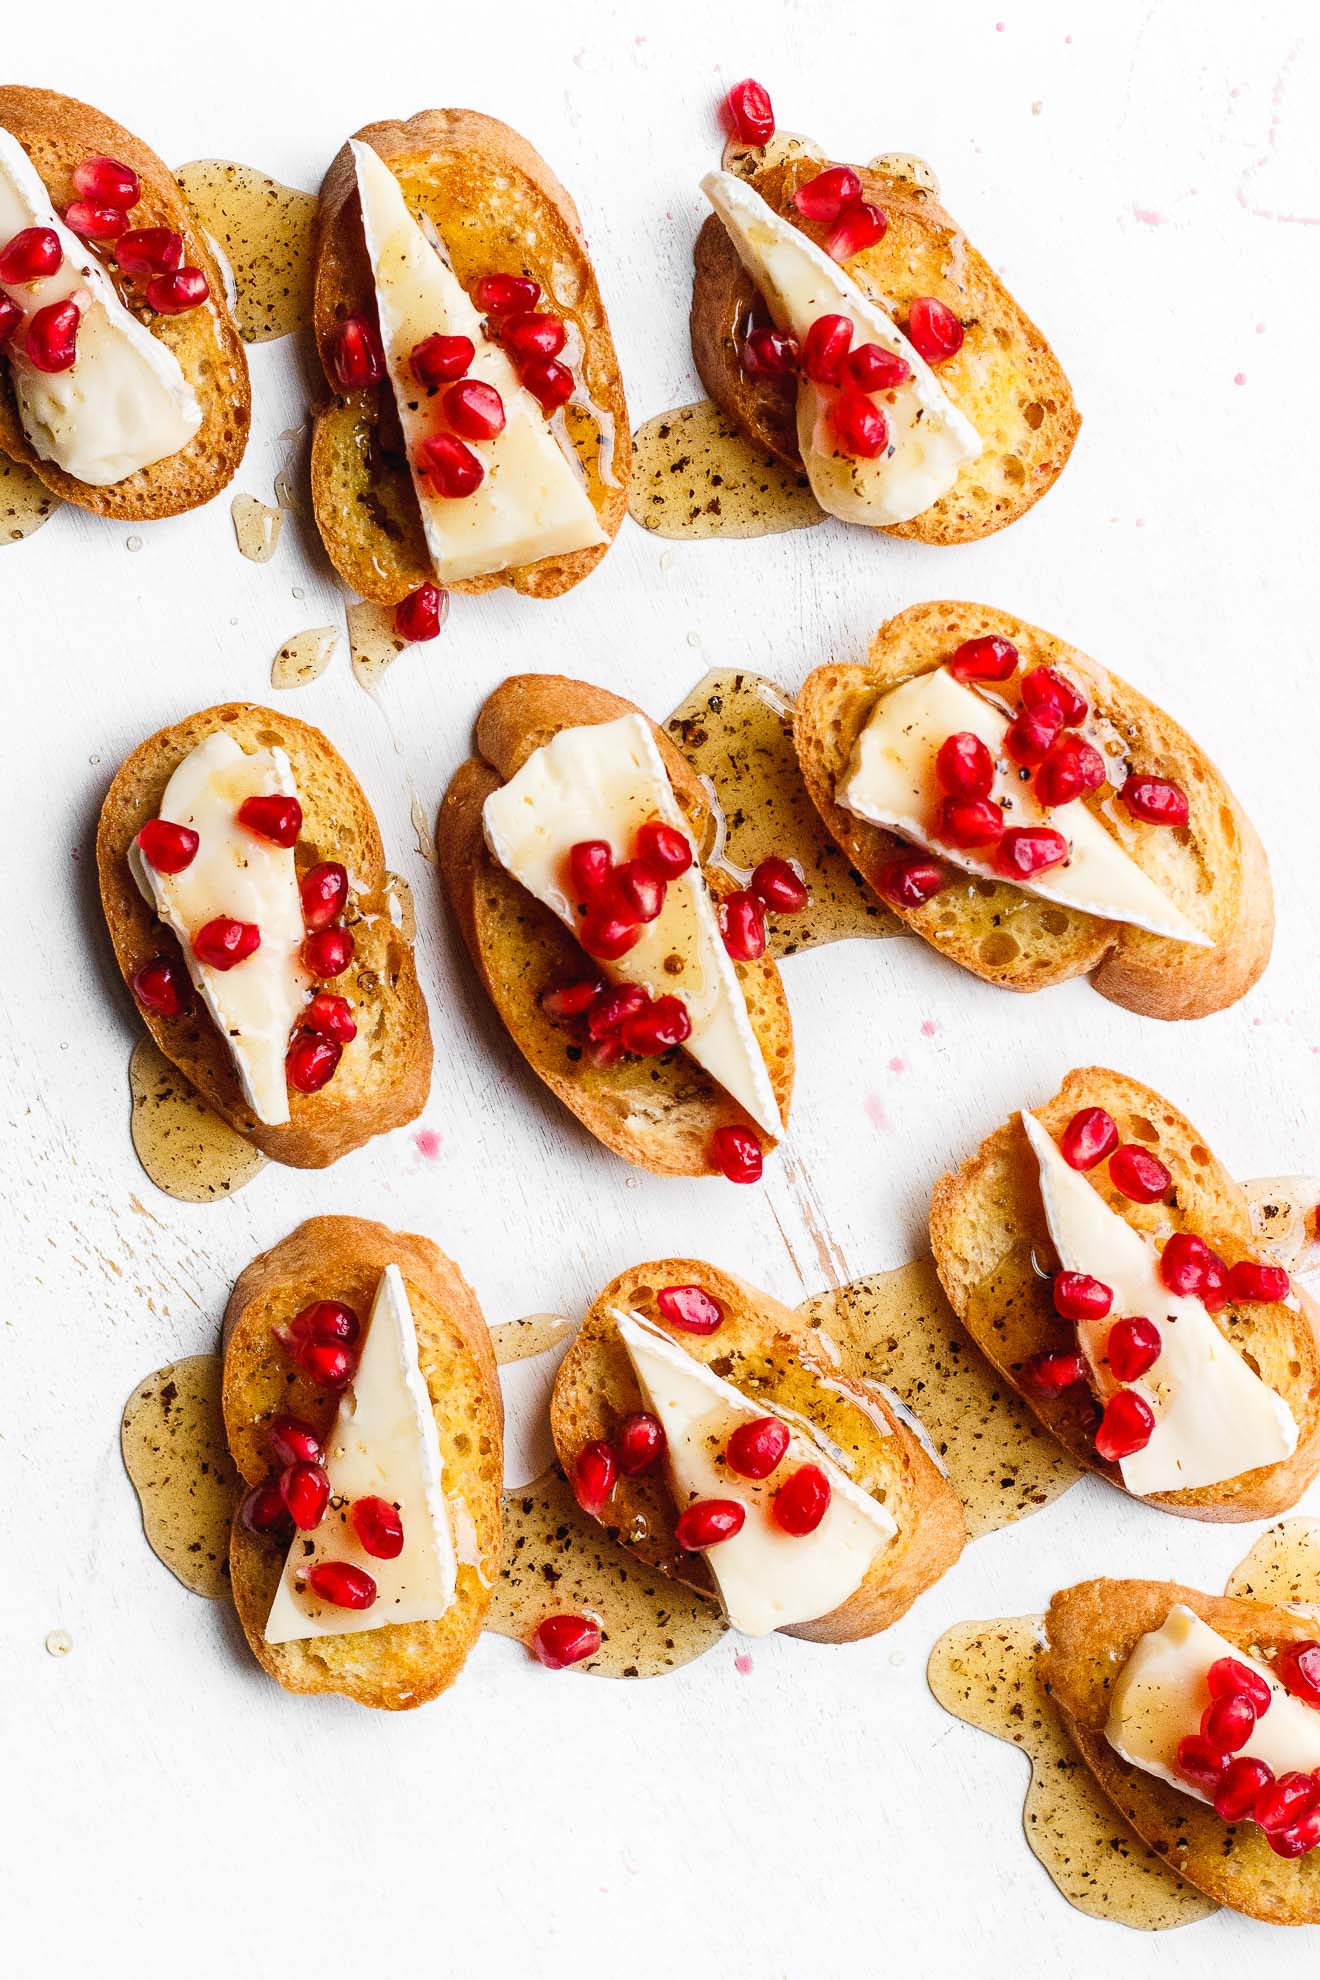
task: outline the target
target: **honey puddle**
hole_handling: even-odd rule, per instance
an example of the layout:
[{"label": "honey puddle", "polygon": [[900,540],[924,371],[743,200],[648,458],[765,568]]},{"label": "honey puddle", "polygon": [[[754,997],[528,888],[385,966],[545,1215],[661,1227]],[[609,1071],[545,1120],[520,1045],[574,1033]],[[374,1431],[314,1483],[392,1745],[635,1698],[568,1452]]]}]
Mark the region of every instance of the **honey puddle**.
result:
[{"label": "honey puddle", "polygon": [[282,508],[267,505],[251,494],[239,493],[232,499],[230,511],[240,554],[252,562],[264,564],[274,556],[279,541],[283,523]]},{"label": "honey puddle", "polygon": [[395,632],[392,611],[369,601],[359,601],[346,607],[352,670],[360,686],[373,696],[388,669],[408,644]]},{"label": "honey puddle", "polygon": [[129,1062],[131,1102],[131,1138],[142,1167],[156,1187],[180,1201],[198,1203],[213,1201],[240,1189],[265,1167],[268,1159],[211,1110],[148,1036],[136,1043]]},{"label": "honey puddle", "polygon": [[561,1345],[576,1328],[577,1322],[564,1314],[540,1313],[505,1323],[491,1330],[491,1339],[497,1365],[506,1366],[550,1351]]},{"label": "honey puddle", "polygon": [[1261,1178],[1242,1184],[1251,1213],[1253,1232],[1277,1263],[1292,1274],[1305,1275],[1320,1272],[1320,1178],[1304,1176]]},{"label": "honey puddle", "polygon": [[0,547],[23,540],[36,532],[60,505],[59,500],[26,464],[0,454]]},{"label": "honey puddle", "polygon": [[633,470],[627,504],[633,520],[651,533],[668,539],[751,538],[809,527],[825,520],[801,468],[788,468],[733,427],[708,399],[652,417],[633,434]]},{"label": "honey puddle", "polygon": [[330,663],[339,645],[339,630],[331,625],[298,633],[285,642],[276,654],[271,670],[271,685],[276,689],[289,690],[309,684],[321,676]]},{"label": "honey puddle", "polygon": [[1320,1611],[1320,1519],[1297,1517],[1278,1522],[1261,1535],[1227,1580],[1225,1592],[1229,1596],[1259,1600],[1283,1606],[1299,1606]]},{"label": "honey puddle", "polygon": [[809,907],[793,917],[767,916],[770,952],[776,959],[835,940],[864,935],[904,934],[904,925],[877,900],[826,831],[802,781],[792,740],[792,703],[776,685],[749,672],[727,669],[709,672],[666,720],[665,730],[699,775],[708,781],[718,808],[715,840],[702,854],[744,884],[759,861],[771,853],[796,861],[811,892]]},{"label": "honey puddle", "polygon": [[204,1353],[163,1367],[141,1384],[127,1403],[121,1424],[121,1448],[125,1467],[138,1495],[146,1538],[154,1553],[190,1591],[215,1600],[229,1592],[228,1534],[241,1486],[228,1454],[221,1411],[221,1356]]},{"label": "honey puddle", "polygon": [[183,166],[175,176],[203,226],[220,247],[229,264],[237,290],[236,317],[245,342],[258,343],[285,336],[310,324],[312,295],[312,231],[317,202],[315,195],[295,190],[249,166],[225,160],[198,160]]}]

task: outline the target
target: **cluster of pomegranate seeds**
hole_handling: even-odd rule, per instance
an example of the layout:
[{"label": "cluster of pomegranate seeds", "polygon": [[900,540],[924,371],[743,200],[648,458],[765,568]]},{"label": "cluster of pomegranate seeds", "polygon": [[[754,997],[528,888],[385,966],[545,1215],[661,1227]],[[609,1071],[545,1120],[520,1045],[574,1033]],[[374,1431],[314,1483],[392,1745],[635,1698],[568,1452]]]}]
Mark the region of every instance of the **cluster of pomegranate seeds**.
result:
[{"label": "cluster of pomegranate seeds", "polygon": [[[347,969],[355,953],[355,938],[339,921],[348,901],[347,871],[339,862],[323,861],[310,868],[298,884],[305,936],[300,955],[310,975],[322,982],[336,978]],[[354,1039],[358,1031],[348,999],[320,989],[312,996],[291,1039],[285,1061],[286,1081],[297,1092],[307,1096],[322,1090],[337,1073],[344,1047]]]},{"label": "cluster of pomegranate seeds", "polygon": [[401,601],[396,608],[394,618],[395,631],[409,643],[421,643],[437,637],[444,622],[447,594],[438,586],[428,580]]},{"label": "cluster of pomegranate seeds", "polygon": [[196,830],[159,818],[148,820],[137,835],[137,844],[144,858],[156,871],[172,876],[186,870],[196,856],[200,841]]},{"label": "cluster of pomegranate seeds", "polygon": [[909,306],[907,335],[920,356],[932,365],[942,363],[955,355],[962,345],[965,333],[962,323],[947,305],[933,297],[917,297]]},{"label": "cluster of pomegranate seeds", "polygon": [[685,833],[658,820],[648,820],[636,832],[630,860],[616,864],[609,844],[603,840],[581,841],[570,848],[567,861],[568,877],[582,918],[577,933],[586,951],[600,960],[613,961],[627,953],[640,938],[643,925],[659,917],[668,882],[686,872],[693,863],[692,847]]},{"label": "cluster of pomegranate seeds", "polygon": [[797,868],[790,862],[777,856],[770,856],[760,862],[752,873],[748,887],[728,894],[719,903],[719,919],[726,950],[735,961],[747,962],[759,959],[766,951],[765,910],[788,916],[801,912],[809,903],[809,891]]},{"label": "cluster of pomegranate seeds", "polygon": [[[1228,1824],[1252,1819],[1263,1832],[1272,1851],[1287,1859],[1301,1858],[1320,1845],[1320,1772],[1291,1771],[1277,1776],[1267,1762],[1242,1753],[1272,1701],[1272,1689],[1261,1672],[1236,1657],[1217,1658],[1205,1676],[1210,1699],[1202,1714],[1199,1731],[1182,1737],[1176,1749],[1175,1769],[1184,1780],[1212,1799],[1216,1813]],[[1289,1660],[1299,1653],[1320,1653],[1320,1643],[1298,1643],[1281,1649],[1275,1673],[1292,1690],[1288,1677]],[[1320,1704],[1320,1691],[1306,1702]]]},{"label": "cluster of pomegranate seeds", "polygon": [[878,242],[887,230],[888,218],[881,209],[863,200],[861,180],[856,171],[849,166],[833,166],[801,185],[793,196],[795,205],[805,218],[830,228],[826,243],[827,250],[836,261],[845,261]]},{"label": "cluster of pomegranate seeds", "polygon": [[237,815],[240,823],[253,833],[286,850],[295,845],[302,826],[302,808],[296,797],[278,793],[250,796],[241,803]]},{"label": "cluster of pomegranate seeds", "polygon": [[589,979],[542,994],[540,1006],[551,1022],[571,1033],[579,1041],[591,1063],[601,1069],[615,1064],[626,1054],[642,1057],[659,1057],[685,1043],[691,1032],[691,1023],[682,1000],[672,994],[653,999],[640,985],[606,985],[598,979]]},{"label": "cluster of pomegranate seeds", "polygon": [[724,104],[724,116],[731,134],[740,143],[751,146],[765,146],[775,133],[775,119],[770,97],[763,85],[751,78],[746,78],[733,86],[727,93]]},{"label": "cluster of pomegranate seeds", "polygon": [[572,1485],[578,1504],[591,1516],[598,1518],[612,1494],[619,1474],[630,1477],[641,1476],[654,1468],[665,1455],[667,1444],[662,1423],[647,1410],[626,1414],[620,1421],[612,1441],[597,1438],[583,1445],[574,1463]]},{"label": "cluster of pomegranate seeds", "polygon": [[342,393],[352,393],[377,382],[384,376],[384,357],[377,328],[367,317],[359,315],[347,318],[336,327],[329,341],[328,368],[334,382]]},{"label": "cluster of pomegranate seeds", "polygon": [[529,1646],[532,1654],[546,1669],[559,1670],[587,1660],[599,1651],[602,1639],[601,1627],[594,1618],[582,1615],[562,1614],[544,1619],[534,1633]]},{"label": "cluster of pomegranate seeds", "polygon": [[568,339],[564,321],[552,312],[537,309],[542,293],[540,284],[528,276],[488,275],[477,281],[474,296],[517,371],[520,382],[549,415],[571,399],[575,386],[574,372],[558,358]]},{"label": "cluster of pomegranate seeds", "polygon": [[763,1169],[763,1152],[757,1137],[751,1130],[735,1125],[724,1125],[715,1130],[711,1139],[709,1154],[714,1167],[730,1181],[739,1184],[752,1184],[760,1179]]}]

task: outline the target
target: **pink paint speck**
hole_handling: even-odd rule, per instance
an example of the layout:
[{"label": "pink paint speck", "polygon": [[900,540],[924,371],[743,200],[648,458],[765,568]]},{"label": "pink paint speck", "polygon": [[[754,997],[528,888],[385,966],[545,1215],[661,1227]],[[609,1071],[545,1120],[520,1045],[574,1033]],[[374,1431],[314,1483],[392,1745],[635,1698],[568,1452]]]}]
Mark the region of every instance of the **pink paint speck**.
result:
[{"label": "pink paint speck", "polygon": [[1004,33],[1007,24],[1003,21],[999,21],[995,23],[995,31],[998,33]]},{"label": "pink paint speck", "polygon": [[1239,372],[1234,375],[1234,384],[1241,387],[1247,383],[1247,375],[1243,372]]},{"label": "pink paint speck", "polygon": [[906,1064],[902,1057],[894,1056],[889,1060],[888,1065],[890,1071],[895,1074],[902,1074],[906,1069]]},{"label": "pink paint speck", "polygon": [[886,1129],[890,1126],[884,1105],[879,1095],[872,1093],[867,1095],[864,1104],[864,1110],[872,1124],[879,1129]]},{"label": "pink paint speck", "polygon": [[1267,327],[1264,322],[1260,322],[1255,327],[1256,334],[1264,334]]},{"label": "pink paint speck", "polygon": [[1140,224],[1152,227],[1167,225],[1167,217],[1157,210],[1149,208],[1133,203],[1130,209],[1133,216]]},{"label": "pink paint speck", "polygon": [[923,1020],[920,1028],[922,1037],[930,1038],[937,1035],[939,1028],[937,1021],[928,1018]]},{"label": "pink paint speck", "polygon": [[1145,517],[1138,517],[1135,521],[1135,527],[1139,529],[1144,529],[1146,525]]},{"label": "pink paint speck", "polygon": [[425,1159],[433,1161],[439,1157],[442,1145],[442,1136],[432,1129],[422,1129],[415,1134],[414,1141],[418,1151]]},{"label": "pink paint speck", "polygon": [[749,1676],[753,1670],[753,1659],[750,1653],[742,1651],[735,1655],[734,1662],[734,1670],[741,1676]]}]

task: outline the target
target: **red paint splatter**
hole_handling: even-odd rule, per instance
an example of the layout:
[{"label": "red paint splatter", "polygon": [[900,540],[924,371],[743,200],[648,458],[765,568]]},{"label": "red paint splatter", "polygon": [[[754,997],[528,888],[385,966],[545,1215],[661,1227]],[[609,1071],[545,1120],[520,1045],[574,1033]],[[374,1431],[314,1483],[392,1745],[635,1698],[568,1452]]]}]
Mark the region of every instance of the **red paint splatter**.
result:
[{"label": "red paint splatter", "polygon": [[864,1110],[872,1124],[878,1128],[885,1129],[890,1126],[884,1105],[879,1095],[873,1093],[866,1096],[864,1103]]},{"label": "red paint splatter", "polygon": [[1007,24],[1003,21],[999,21],[995,23],[995,31],[998,33],[1004,33]]},{"label": "red paint splatter", "polygon": [[892,1073],[899,1074],[903,1073],[906,1069],[905,1061],[900,1056],[893,1056],[888,1063],[889,1069]]},{"label": "red paint splatter", "polygon": [[1233,383],[1238,386],[1242,386],[1246,384],[1247,380],[1247,375],[1243,372],[1239,372],[1235,374]]},{"label": "red paint splatter", "polygon": [[422,1129],[415,1134],[414,1141],[419,1153],[427,1160],[436,1160],[440,1155],[442,1144],[442,1136],[432,1129]]},{"label": "red paint splatter", "polygon": [[753,1660],[751,1654],[745,1651],[741,1651],[734,1656],[734,1670],[741,1676],[747,1676],[751,1674],[753,1669]]},{"label": "red paint splatter", "polygon": [[920,1028],[922,1036],[929,1038],[937,1035],[939,1028],[937,1021],[928,1018],[923,1020]]}]

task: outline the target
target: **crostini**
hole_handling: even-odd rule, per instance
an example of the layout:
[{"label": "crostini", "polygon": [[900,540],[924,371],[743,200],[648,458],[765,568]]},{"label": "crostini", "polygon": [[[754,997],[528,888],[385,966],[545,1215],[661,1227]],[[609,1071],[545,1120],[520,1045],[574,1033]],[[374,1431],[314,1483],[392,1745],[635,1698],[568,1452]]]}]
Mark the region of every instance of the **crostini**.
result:
[{"label": "crostini", "polygon": [[458,1269],[431,1241],[348,1216],[311,1219],[246,1267],[233,1288],[224,1320],[223,1414],[230,1453],[248,1490],[234,1516],[230,1549],[232,1591],[243,1630],[258,1661],[289,1692],[336,1692],[380,1709],[406,1709],[423,1703],[451,1685],[483,1626],[500,1560],[503,1415],[493,1351],[480,1307]]},{"label": "crostini", "polygon": [[231,480],[244,451],[252,409],[245,353],[212,249],[169,170],[140,140],[96,109],[51,90],[0,86],[0,452],[28,465],[56,496],[107,517],[136,522],[177,514],[206,502]]},{"label": "crostini", "polygon": [[120,767],[103,805],[96,840],[101,899],[118,964],[157,1045],[219,1115],[271,1158],[297,1167],[320,1167],[419,1114],[429,1093],[432,1040],[410,944],[393,914],[380,831],[363,792],[342,758],[319,730],[253,703],[230,703],[195,714],[147,739]]},{"label": "crostini", "polygon": [[1316,1615],[1241,1597],[1215,1597],[1164,1581],[1099,1579],[1056,1593],[1046,1617],[1040,1672],[1069,1737],[1103,1790],[1127,1822],[1170,1868],[1212,1899],[1248,1916],[1279,1924],[1320,1924],[1320,1651]]},{"label": "crostini", "polygon": [[604,690],[556,675],[526,675],[508,679],[483,705],[476,728],[476,754],[455,774],[442,805],[436,838],[443,882],[472,958],[505,1026],[532,1068],[603,1144],[633,1163],[662,1174],[722,1174],[738,1182],[755,1181],[788,1116],[794,1065],[791,1023],[779,973],[767,954],[763,898],[701,862],[711,811],[701,782],[669,740],[637,707]]},{"label": "crostini", "polygon": [[1053,484],[1066,464],[1081,423],[1067,378],[1046,340],[926,186],[879,171],[788,155],[745,178],[723,170],[709,174],[701,186],[714,210],[697,236],[690,334],[698,372],[719,411],[760,448],[804,472],[820,508],[844,521],[933,544],[971,542],[1017,521]]},{"label": "crostini", "polygon": [[1190,1122],[1158,1093],[1119,1073],[1087,1067],[1070,1072],[1056,1096],[996,1130],[964,1166],[939,1180],[932,1195],[930,1234],[937,1271],[949,1300],[973,1339],[1075,1461],[1162,1510],[1209,1522],[1270,1519],[1294,1505],[1320,1469],[1320,1347],[1311,1302],[1295,1294],[1286,1271],[1258,1255],[1246,1198]]},{"label": "crostini", "polygon": [[322,185],[315,237],[314,328],[333,400],[316,414],[311,482],[317,523],[330,559],[348,586],[381,605],[396,606],[427,585],[474,592],[505,584],[532,597],[557,597],[582,580],[604,556],[625,514],[631,445],[624,391],[603,303],[573,202],[529,143],[498,120],[467,110],[435,110],[362,128],[335,158]]},{"label": "crostini", "polygon": [[667,1259],[638,1266],[615,1279],[596,1299],[561,1366],[552,1395],[551,1428],[559,1459],[580,1503],[622,1547],[724,1607],[731,1625],[753,1636],[776,1630],[825,1642],[853,1641],[887,1628],[958,1558],[966,1538],[961,1502],[919,1440],[875,1385],[853,1381],[823,1357],[819,1335],[806,1320],[768,1295],[699,1260]]},{"label": "crostini", "polygon": [[884,624],[872,639],[866,665],[828,663],[810,674],[796,703],[795,744],[805,784],[829,832],[874,891],[920,936],[947,957],[996,986],[1027,993],[1088,972],[1101,995],[1143,1015],[1169,1020],[1202,1017],[1239,1000],[1264,972],[1273,942],[1273,900],[1266,857],[1253,827],[1214,764],[1171,718],[1129,685],[1053,635],[991,607],[945,600],[911,607]]}]

